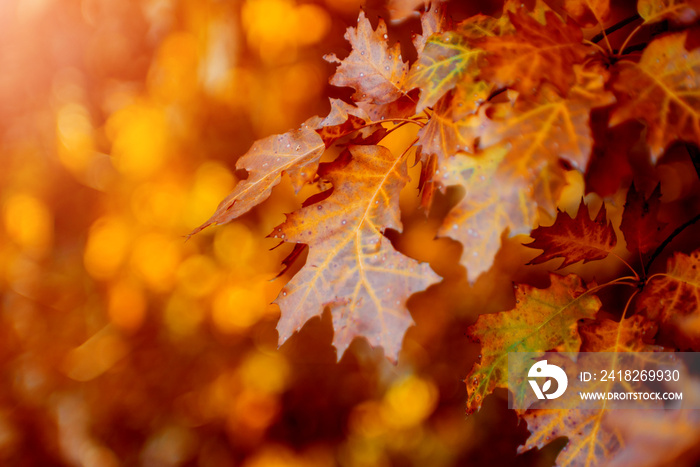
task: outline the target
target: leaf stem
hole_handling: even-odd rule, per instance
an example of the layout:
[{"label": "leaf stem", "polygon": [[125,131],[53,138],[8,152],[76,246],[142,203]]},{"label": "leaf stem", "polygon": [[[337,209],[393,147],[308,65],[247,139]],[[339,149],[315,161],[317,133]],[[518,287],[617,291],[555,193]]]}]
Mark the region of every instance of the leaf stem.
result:
[{"label": "leaf stem", "polygon": [[646,23],[641,23],[643,24],[638,25],[630,34],[623,43],[617,55],[619,57],[623,55],[625,50],[627,46],[630,41],[636,34]]},{"label": "leaf stem", "polygon": [[617,254],[612,252],[610,254],[617,258],[625,265],[631,270],[634,275],[636,281],[637,281],[641,280],[638,274],[635,270],[627,261]]},{"label": "leaf stem", "polygon": [[627,301],[622,313],[618,327],[614,350],[615,348],[615,352],[617,352],[618,347],[624,320],[630,305],[635,296],[639,293],[639,288],[632,293],[632,294]]},{"label": "leaf stem", "polygon": [[668,244],[678,235],[684,230],[691,225],[700,220],[700,213],[694,217],[683,224],[677,228],[659,245],[650,258],[645,267],[645,271],[649,271],[651,266],[654,261]]},{"label": "leaf stem", "polygon": [[584,44],[587,44],[592,46],[599,50],[599,51],[605,55],[607,55],[608,51],[607,53],[606,50],[596,43],[589,40],[583,40]]},{"label": "leaf stem", "polygon": [[[638,280],[631,276],[625,276],[596,286],[590,289],[586,290],[582,295],[595,292],[603,288],[608,286],[617,284],[626,285],[634,287],[637,287]],[[625,282],[627,281],[633,281],[631,282]]]},{"label": "leaf stem", "polygon": [[414,119],[392,118],[371,122],[370,122],[365,126],[370,126],[374,124],[378,124],[390,122],[403,123],[412,123],[417,125],[422,128],[426,125],[418,119]]}]

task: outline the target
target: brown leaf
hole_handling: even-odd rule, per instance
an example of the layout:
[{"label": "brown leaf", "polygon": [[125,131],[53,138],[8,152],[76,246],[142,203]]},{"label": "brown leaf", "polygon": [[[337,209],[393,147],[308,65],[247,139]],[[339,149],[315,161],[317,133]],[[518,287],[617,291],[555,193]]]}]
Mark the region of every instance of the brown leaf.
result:
[{"label": "brown leaf", "polygon": [[443,31],[445,24],[445,7],[444,3],[439,3],[433,2],[426,10],[421,12],[421,18],[422,34],[414,36],[412,41],[419,56],[422,52],[428,40],[432,35]]},{"label": "brown leaf", "polygon": [[[520,454],[535,447],[541,448],[556,438],[564,436],[568,437],[568,445],[559,453],[555,464],[560,467],[572,467],[602,465],[614,458],[625,443],[618,430],[612,429],[605,423],[611,411],[603,409],[572,409],[570,410],[529,410],[520,416],[527,422],[530,435],[524,445],[517,449]],[[655,329],[654,324],[646,320],[642,316],[636,315],[619,323],[608,319],[587,323],[578,327],[583,342],[581,348],[581,352],[650,352],[662,350],[658,347],[646,344],[645,340],[653,336]],[[600,383],[600,391],[606,391],[605,385],[610,383]]]},{"label": "brown leaf", "polygon": [[584,170],[590,158],[593,140],[589,123],[591,110],[614,102],[614,97],[604,89],[605,79],[605,72],[596,68],[586,69],[577,67],[576,72],[578,84],[572,88],[567,98],[563,98],[550,85],[544,85],[536,95],[526,98],[520,95],[514,105],[507,102],[482,107],[479,114],[481,131],[480,146],[485,147],[505,141],[512,143],[512,153],[509,158],[514,170],[520,172],[541,170],[546,164],[555,163],[560,157],[565,159],[580,170]]},{"label": "brown leaf", "polygon": [[551,285],[545,289],[539,289],[526,285],[518,285],[516,291],[516,306],[513,310],[479,316],[476,323],[469,328],[468,335],[482,344],[480,361],[476,363],[465,380],[469,394],[466,411],[470,413],[480,409],[484,396],[493,392],[495,388],[507,387],[508,375],[507,356],[509,352],[543,352],[548,351],[577,352],[582,344],[577,323],[579,319],[594,317],[600,307],[600,300],[592,295],[583,295],[587,288],[580,278],[573,274],[565,276],[550,273]]},{"label": "brown leaf", "polygon": [[581,352],[647,352],[660,351],[663,347],[650,345],[645,342],[654,337],[657,329],[655,324],[641,315],[636,315],[619,322],[608,319],[585,323],[578,326],[583,342]]},{"label": "brown leaf", "polygon": [[331,98],[329,100],[331,107],[329,114],[315,127],[320,128],[330,126],[340,125],[346,122],[351,115],[363,120],[369,120],[369,116],[361,109],[345,102],[339,99]]},{"label": "brown leaf", "polygon": [[613,85],[619,103],[611,115],[610,126],[614,126],[629,119],[637,119],[645,121],[647,125],[647,143],[650,148],[652,161],[656,162],[668,145],[678,139],[700,144],[700,48],[689,52],[684,45],[688,32],[683,32],[662,37],[651,42],[644,51],[638,64],[627,62],[620,63],[621,70]]},{"label": "brown leaf", "polygon": [[636,191],[634,184],[632,184],[629,189],[627,195],[621,222],[620,228],[623,233],[629,251],[634,252],[647,253],[657,246],[660,242],[658,239],[659,232],[667,225],[657,220],[661,203],[660,199],[661,195],[660,186],[658,184],[647,200],[645,199],[644,193]]},{"label": "brown leaf", "polygon": [[[424,49],[419,54],[418,59],[411,67],[405,86],[406,90],[417,88],[421,89],[420,99],[417,105],[417,112],[421,112],[424,108],[433,106],[447,92],[457,84],[476,86],[475,79],[479,73],[478,60],[485,52],[479,48],[474,46],[473,42],[477,39],[498,34],[498,24],[496,19],[485,15],[476,15],[460,23],[455,31],[449,31],[433,35],[428,39]],[[484,84],[480,87],[491,87]]]},{"label": "brown leaf", "polygon": [[681,344],[685,344],[686,337],[682,324],[686,318],[700,315],[700,249],[688,255],[677,252],[668,260],[666,273],[652,276],[639,296],[636,303],[638,312],[659,323],[661,329],[667,331]]},{"label": "brown leaf", "polygon": [[521,174],[505,172],[499,168],[508,151],[507,146],[496,146],[473,156],[459,153],[454,157],[445,160],[434,177],[444,185],[461,185],[466,192],[462,200],[449,212],[437,234],[459,240],[463,246],[461,264],[467,268],[468,277],[473,283],[478,276],[490,268],[501,245],[501,234],[506,230],[512,235],[528,233],[536,221],[537,208],[531,199],[530,178]]},{"label": "brown leaf", "polygon": [[690,24],[696,21],[700,15],[700,1],[696,0],[639,0],[637,9],[640,15],[644,20],[646,24],[652,24],[664,20],[668,20],[676,24]]},{"label": "brown leaf", "polygon": [[441,161],[454,155],[459,151],[474,152],[474,144],[477,136],[479,122],[474,113],[478,105],[488,98],[491,88],[486,82],[481,81],[477,82],[462,82],[452,91],[439,100],[435,107],[430,119],[426,125],[419,133],[419,143],[422,147],[424,152],[438,156]]},{"label": "brown leaf", "polygon": [[319,160],[325,149],[324,141],[313,128],[304,123],[299,129],[280,135],[273,135],[255,142],[247,153],[239,159],[236,165],[237,169],[245,169],[248,173],[248,178],[239,182],[231,193],[220,203],[215,212],[206,222],[192,231],[189,235],[193,235],[213,224],[223,224],[239,217],[264,201],[270,196],[272,188],[278,184],[285,173],[289,176],[296,191],[314,178]]},{"label": "brown leaf", "polygon": [[515,28],[515,33],[499,37],[488,37],[475,44],[488,52],[483,61],[481,78],[494,83],[499,87],[511,87],[524,95],[530,95],[536,93],[543,82],[547,81],[553,84],[562,95],[566,95],[575,78],[572,65],[581,63],[589,52],[588,48],[581,43],[582,37],[580,29],[572,23],[565,23],[553,12],[549,11],[545,14],[546,24],[542,24],[522,9],[515,14],[509,13],[510,20]]},{"label": "brown leaf", "polygon": [[316,130],[323,140],[327,149],[329,147],[337,140],[367,126],[366,121],[353,115],[348,115],[348,119],[343,123],[338,125],[321,127]]},{"label": "brown leaf", "polygon": [[333,342],[341,356],[355,336],[366,337],[372,346],[382,345],[389,359],[396,360],[405,331],[413,323],[405,302],[411,294],[422,290],[439,279],[426,264],[422,264],[396,251],[382,233],[386,228],[401,229],[398,200],[400,191],[408,179],[405,161],[381,146],[350,146],[348,153],[328,166],[322,176],[333,184],[333,191],[323,203],[309,205],[288,215],[287,220],[271,234],[286,241],[309,244],[309,254],[305,265],[282,290],[277,301],[283,313],[278,326],[280,344],[312,317],[321,314],[325,306],[330,306],[335,333]]},{"label": "brown leaf", "polygon": [[557,258],[565,258],[559,269],[580,261],[586,263],[590,261],[604,259],[614,248],[617,242],[616,234],[611,224],[607,221],[605,205],[603,203],[594,221],[589,218],[588,209],[582,198],[576,217],[572,219],[565,211],[559,211],[553,225],[545,227],[541,226],[532,231],[530,235],[534,240],[525,246],[532,248],[545,250],[540,255],[531,260],[528,264],[539,264]]},{"label": "brown leaf", "polygon": [[610,14],[610,0],[565,0],[564,5],[565,10],[577,21],[577,23],[584,27],[598,25],[603,26]]},{"label": "brown leaf", "polygon": [[380,18],[376,31],[372,30],[370,22],[361,10],[356,28],[349,27],[344,37],[350,42],[352,49],[350,55],[341,61],[334,54],[330,54],[325,57],[326,61],[341,63],[329,83],[339,87],[346,86],[352,87],[356,91],[353,98],[356,102],[366,102],[378,104],[387,104],[393,102],[403,95],[402,87],[408,70],[406,63],[402,61],[400,48],[397,43],[389,49],[386,24]]}]

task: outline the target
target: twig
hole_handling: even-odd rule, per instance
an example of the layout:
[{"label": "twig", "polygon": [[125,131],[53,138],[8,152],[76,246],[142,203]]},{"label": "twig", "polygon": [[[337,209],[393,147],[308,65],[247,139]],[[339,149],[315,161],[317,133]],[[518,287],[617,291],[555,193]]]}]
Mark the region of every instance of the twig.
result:
[{"label": "twig", "polygon": [[664,241],[654,252],[647,263],[645,267],[645,271],[649,271],[652,264],[657,257],[670,242],[685,229],[699,220],[700,220],[700,213],[693,218],[688,221],[673,231]]}]

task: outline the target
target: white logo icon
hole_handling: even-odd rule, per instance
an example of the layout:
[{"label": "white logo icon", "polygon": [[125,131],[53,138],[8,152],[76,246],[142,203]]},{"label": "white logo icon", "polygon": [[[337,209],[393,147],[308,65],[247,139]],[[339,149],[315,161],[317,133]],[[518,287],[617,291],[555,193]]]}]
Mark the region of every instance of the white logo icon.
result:
[{"label": "white logo icon", "polygon": [[566,390],[568,383],[568,379],[566,374],[559,366],[552,364],[548,364],[545,359],[534,364],[530,369],[528,373],[528,378],[552,378],[557,381],[557,390],[551,394],[546,394],[551,386],[552,380],[548,379],[541,389],[535,380],[530,379],[529,382],[538,399],[554,399],[560,397]]}]

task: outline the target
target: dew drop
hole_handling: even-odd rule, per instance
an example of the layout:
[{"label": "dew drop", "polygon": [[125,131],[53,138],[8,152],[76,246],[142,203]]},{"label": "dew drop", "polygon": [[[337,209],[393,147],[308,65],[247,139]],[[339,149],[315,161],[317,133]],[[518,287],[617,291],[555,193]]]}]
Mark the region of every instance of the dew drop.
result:
[{"label": "dew drop", "polygon": [[361,72],[360,75],[360,77],[364,77],[364,73]]},{"label": "dew drop", "polygon": [[384,34],[383,37],[384,39],[388,39],[388,35],[386,34]]},{"label": "dew drop", "polygon": [[318,210],[321,210],[322,208],[321,204],[320,206],[319,204],[317,207]]},{"label": "dew drop", "polygon": [[346,225],[346,220],[342,220],[341,224],[342,222],[342,225]]}]

